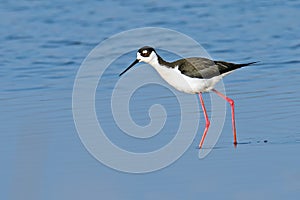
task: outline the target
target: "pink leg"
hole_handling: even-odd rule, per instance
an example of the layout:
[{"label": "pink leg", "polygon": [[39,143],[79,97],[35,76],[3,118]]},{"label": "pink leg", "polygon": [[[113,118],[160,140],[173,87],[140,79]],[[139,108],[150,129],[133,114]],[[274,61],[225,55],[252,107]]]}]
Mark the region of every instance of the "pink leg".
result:
[{"label": "pink leg", "polygon": [[199,148],[202,148],[203,143],[205,138],[208,131],[209,125],[210,127],[210,122],[208,118],[208,117],[204,103],[202,95],[202,93],[199,93],[199,97],[201,105],[203,110],[206,123],[205,129],[200,142],[199,144]]},{"label": "pink leg", "polygon": [[235,120],[234,104],[234,101],[223,94],[214,89],[212,91],[214,92],[218,95],[224,99],[228,102],[229,102],[230,106],[231,106],[232,120],[233,135],[234,137],[234,145],[238,144],[237,143],[236,131]]}]

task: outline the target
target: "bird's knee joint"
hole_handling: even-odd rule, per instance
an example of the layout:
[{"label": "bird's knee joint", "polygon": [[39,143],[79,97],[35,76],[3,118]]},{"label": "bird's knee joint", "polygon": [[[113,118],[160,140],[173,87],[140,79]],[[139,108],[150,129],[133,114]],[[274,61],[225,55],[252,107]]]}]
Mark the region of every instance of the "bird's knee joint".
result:
[{"label": "bird's knee joint", "polygon": [[206,122],[206,127],[209,127],[210,125],[210,121],[208,119]]}]

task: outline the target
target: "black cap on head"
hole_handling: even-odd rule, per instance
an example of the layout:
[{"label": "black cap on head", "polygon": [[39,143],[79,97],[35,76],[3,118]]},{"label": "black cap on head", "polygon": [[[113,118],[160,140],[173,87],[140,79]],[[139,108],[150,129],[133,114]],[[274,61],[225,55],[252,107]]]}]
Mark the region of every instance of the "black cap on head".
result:
[{"label": "black cap on head", "polygon": [[152,52],[154,51],[155,52],[154,48],[153,48],[149,46],[145,46],[141,48],[137,51],[139,52],[141,56],[145,57],[149,57]]}]

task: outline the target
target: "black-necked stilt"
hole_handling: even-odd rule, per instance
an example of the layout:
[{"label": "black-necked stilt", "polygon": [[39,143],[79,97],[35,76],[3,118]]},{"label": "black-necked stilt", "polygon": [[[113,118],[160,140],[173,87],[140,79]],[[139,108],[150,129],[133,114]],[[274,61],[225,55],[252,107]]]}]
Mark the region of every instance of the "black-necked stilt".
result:
[{"label": "black-necked stilt", "polygon": [[198,94],[203,111],[206,123],[205,129],[201,140],[199,144],[199,148],[201,148],[207,133],[210,123],[203,100],[202,93],[212,91],[224,99],[229,103],[231,107],[232,119],[232,124],[234,140],[234,145],[238,144],[237,143],[235,122],[234,101],[218,91],[214,89],[215,84],[221,80],[225,76],[237,69],[246,66],[256,63],[257,62],[253,62],[242,64],[236,64],[228,62],[222,61],[214,61],[206,58],[196,57],[186,58],[182,59],[172,62],[168,62],[162,59],[156,52],[152,47],[146,46],[139,49],[137,53],[137,57],[135,61],[118,76],[120,76],[132,67],[139,62],[144,62],[149,64],[155,68],[162,78],[172,86],[178,90],[187,93],[194,94]]}]

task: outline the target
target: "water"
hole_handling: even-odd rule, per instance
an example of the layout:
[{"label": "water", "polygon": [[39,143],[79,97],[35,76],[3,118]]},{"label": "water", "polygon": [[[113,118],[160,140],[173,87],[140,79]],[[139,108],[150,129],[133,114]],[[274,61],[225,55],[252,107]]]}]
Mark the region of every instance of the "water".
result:
[{"label": "water", "polygon": [[[97,1],[89,2],[79,0],[75,1],[35,1],[1,2],[0,55],[0,114],[1,127],[0,156],[1,172],[0,191],[1,199],[77,199],[90,198],[113,199],[189,199],[193,198],[228,199],[297,199],[300,193],[299,149],[300,139],[300,99],[299,88],[300,62],[299,13],[300,5],[299,1],[244,1],[240,4],[233,1],[188,1],[182,2],[162,1]],[[165,169],[148,174],[136,175],[118,172],[103,165],[92,157],[83,146],[77,134],[72,117],[72,90],[75,77],[81,63],[90,51],[100,42],[114,34],[131,29],[146,26],[164,27],[176,30],[188,35],[203,45],[213,58],[236,62],[261,61],[258,65],[239,70],[224,79],[227,95],[236,100],[238,140],[247,144],[238,145],[237,149],[233,148],[229,113],[228,111],[224,129],[215,149],[203,161],[198,158],[197,144],[200,138],[204,124],[202,119],[199,128],[199,132],[192,145],[180,159]],[[154,103],[168,104],[167,110],[171,116],[164,129],[165,134],[159,135],[153,143],[131,141],[136,147],[132,146],[130,140],[121,135],[111,136],[115,142],[132,150],[147,151],[158,148],[173,137],[169,130],[178,127],[176,100],[169,94],[154,93],[158,86],[150,86],[145,89],[150,95],[142,97],[136,94],[137,109],[133,110],[135,120],[142,125],[148,124],[147,109]],[[134,52],[122,57],[117,66],[108,72],[104,80],[113,80],[97,90],[97,97],[100,102],[102,92],[111,92],[113,82],[118,78],[114,76],[122,71],[134,58]],[[106,128],[115,127],[110,120],[103,122]],[[163,56],[167,58],[173,57],[163,51]],[[153,70],[151,76],[157,76]],[[204,100],[209,101],[207,94]]]}]

